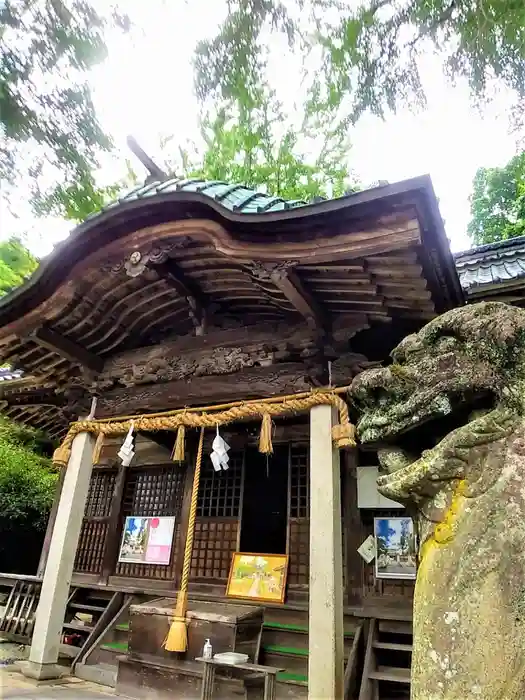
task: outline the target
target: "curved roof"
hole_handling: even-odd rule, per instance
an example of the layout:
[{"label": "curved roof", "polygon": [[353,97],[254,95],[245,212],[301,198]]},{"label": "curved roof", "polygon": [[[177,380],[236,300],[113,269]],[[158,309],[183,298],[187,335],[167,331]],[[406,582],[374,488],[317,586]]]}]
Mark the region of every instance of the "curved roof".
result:
[{"label": "curved roof", "polygon": [[61,408],[78,387],[89,390],[94,377],[110,365],[119,378],[109,377],[107,387],[115,392],[135,381],[125,369],[138,349],[195,336],[206,325],[215,329],[253,324],[305,324],[325,333],[347,324],[362,328],[400,318],[418,323],[464,301],[430,179],[426,176],[315,203],[289,202],[242,186],[196,180],[154,182],[134,190],[83,222],[60,244],[25,284],[0,301],[0,362],[9,363],[35,378],[35,387],[19,396],[11,417],[33,423],[42,418],[37,405],[46,405],[46,426],[52,434],[61,434],[68,422]]},{"label": "curved roof", "polygon": [[280,240],[299,240],[303,235],[305,228],[342,230],[343,225],[349,232],[361,229],[364,220],[389,215],[408,206],[415,207],[423,225],[423,239],[431,237],[442,268],[442,290],[452,300],[445,303],[443,309],[463,298],[430,177],[426,175],[392,184],[382,185],[334,199],[308,204],[297,200],[290,201],[257,192],[245,186],[198,180],[178,180],[156,181],[135,189],[90,216],[73,230],[67,239],[61,242],[25,283],[0,300],[0,338],[2,328],[16,320],[51,294],[53,289],[65,281],[75,266],[93,252],[146,226],[159,225],[178,220],[207,219],[223,225],[232,237],[248,244],[249,240],[278,245]]},{"label": "curved roof", "polygon": [[[207,181],[200,179],[191,179],[169,178],[171,179],[150,181],[146,184],[135,188],[102,209],[104,211],[122,203],[154,196],[161,193],[180,192],[201,194],[220,204],[225,208],[233,212],[248,214],[257,214],[283,211],[308,204],[301,200],[288,200],[260,192],[241,184],[233,184],[221,181]],[[101,212],[89,215],[88,220],[96,216]]]}]

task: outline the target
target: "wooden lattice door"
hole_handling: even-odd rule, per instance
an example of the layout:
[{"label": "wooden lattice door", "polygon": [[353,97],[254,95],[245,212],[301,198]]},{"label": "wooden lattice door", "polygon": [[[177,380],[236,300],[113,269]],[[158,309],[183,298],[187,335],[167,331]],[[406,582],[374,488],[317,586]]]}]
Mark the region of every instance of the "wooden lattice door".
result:
[{"label": "wooden lattice door", "polygon": [[128,468],[126,476],[121,511],[119,537],[121,537],[126,517],[131,516],[143,517],[152,516],[175,516],[175,528],[169,565],[160,565],[116,562],[115,576],[171,581],[175,587],[176,571],[176,560],[178,536],[180,529],[180,522],[186,472],[186,467],[173,464],[159,466]]},{"label": "wooden lattice door", "polygon": [[201,474],[191,570],[190,574],[193,579],[201,579],[221,581],[228,578],[232,555],[238,549],[239,533],[239,525],[244,467],[244,452],[231,452],[228,470],[215,472],[210,459],[204,459]]},{"label": "wooden lattice door", "polygon": [[108,535],[111,506],[117,474],[117,470],[113,468],[93,468],[83,521],[74,566],[74,572],[97,575],[102,575],[105,548]]},{"label": "wooden lattice door", "polygon": [[309,539],[310,517],[309,513],[310,495],[309,448],[305,445],[292,445],[290,447],[289,472],[289,531],[288,546],[289,562],[288,581],[289,585],[307,586],[309,582]]}]

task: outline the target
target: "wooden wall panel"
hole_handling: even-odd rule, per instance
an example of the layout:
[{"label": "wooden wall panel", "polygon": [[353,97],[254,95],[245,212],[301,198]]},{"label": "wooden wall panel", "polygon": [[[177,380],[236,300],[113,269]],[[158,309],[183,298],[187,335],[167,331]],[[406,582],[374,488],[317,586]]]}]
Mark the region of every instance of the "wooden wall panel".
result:
[{"label": "wooden wall panel", "polygon": [[94,468],[90,483],[83,522],[79,539],[74,567],[75,572],[94,574],[100,574],[102,570],[104,550],[108,528],[108,521],[117,471],[116,469],[100,469]]},{"label": "wooden wall panel", "polygon": [[310,495],[309,488],[310,484],[309,445],[290,445],[289,474],[289,525],[288,548],[289,560],[288,585],[307,586],[309,582],[309,533],[310,521],[309,517]]},{"label": "wooden wall panel", "polygon": [[232,555],[238,549],[239,535],[239,524],[244,464],[244,451],[230,451],[229,470],[215,472],[210,459],[206,456],[203,461],[200,483],[195,534],[190,575],[193,579],[224,580],[228,578]]}]

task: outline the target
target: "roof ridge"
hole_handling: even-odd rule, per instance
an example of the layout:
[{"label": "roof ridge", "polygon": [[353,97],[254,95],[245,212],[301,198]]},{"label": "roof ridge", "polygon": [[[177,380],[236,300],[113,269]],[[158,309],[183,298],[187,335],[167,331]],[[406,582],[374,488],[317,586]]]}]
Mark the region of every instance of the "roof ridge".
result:
[{"label": "roof ridge", "polygon": [[525,235],[514,237],[504,240],[473,247],[467,250],[454,253],[454,259],[457,261],[467,257],[481,254],[491,252],[497,253],[505,250],[509,248],[518,248],[525,245]]}]

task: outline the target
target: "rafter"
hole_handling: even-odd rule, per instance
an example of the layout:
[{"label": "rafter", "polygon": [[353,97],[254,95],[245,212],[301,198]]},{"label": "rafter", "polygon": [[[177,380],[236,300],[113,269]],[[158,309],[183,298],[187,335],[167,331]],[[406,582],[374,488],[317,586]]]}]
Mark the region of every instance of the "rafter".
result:
[{"label": "rafter", "polygon": [[[22,391],[13,391],[14,387],[6,387],[2,395],[10,403],[8,405],[25,407],[36,406],[62,406],[64,402],[63,395],[55,393],[54,388],[35,387],[31,389],[27,389]],[[38,380],[33,379],[34,382]]]},{"label": "rafter", "polygon": [[55,331],[47,326],[43,325],[30,332],[29,338],[39,345],[54,352],[70,362],[80,365],[96,372],[102,371],[104,364],[104,360],[97,355],[87,350],[75,342]]}]

